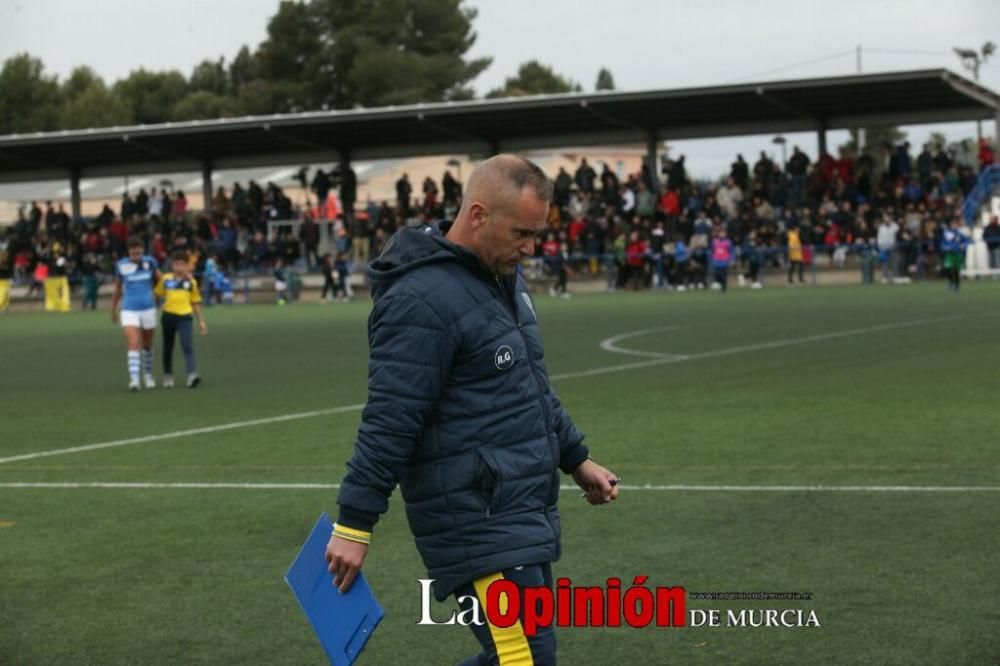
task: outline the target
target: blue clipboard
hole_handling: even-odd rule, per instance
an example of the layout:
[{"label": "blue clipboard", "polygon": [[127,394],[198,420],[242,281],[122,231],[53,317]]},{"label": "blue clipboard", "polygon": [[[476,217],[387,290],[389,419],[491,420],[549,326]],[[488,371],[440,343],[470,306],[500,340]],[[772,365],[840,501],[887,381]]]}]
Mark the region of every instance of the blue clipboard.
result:
[{"label": "blue clipboard", "polygon": [[324,553],[334,526],[328,515],[323,513],[284,577],[309,620],[333,666],[349,666],[354,663],[384,615],[364,577],[360,572],[347,593],[342,595],[333,585],[333,575],[328,572]]}]

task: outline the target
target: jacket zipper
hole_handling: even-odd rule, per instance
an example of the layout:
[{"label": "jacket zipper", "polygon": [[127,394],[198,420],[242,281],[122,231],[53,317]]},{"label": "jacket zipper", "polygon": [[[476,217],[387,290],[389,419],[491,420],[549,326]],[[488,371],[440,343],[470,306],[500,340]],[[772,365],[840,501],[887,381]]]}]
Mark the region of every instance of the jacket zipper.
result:
[{"label": "jacket zipper", "polygon": [[[534,364],[529,355],[526,360],[539,392],[539,400],[545,417],[546,431],[546,445],[549,450],[551,463],[555,466],[555,459],[551,451],[551,447],[548,441],[549,433],[549,425],[551,421],[551,411],[546,399],[544,389],[538,375]],[[506,295],[506,289],[499,275],[494,275],[494,281],[502,296],[504,296],[511,311],[525,350],[529,349],[522,330],[523,325],[517,314],[516,289],[516,277],[513,291],[510,295]]]}]

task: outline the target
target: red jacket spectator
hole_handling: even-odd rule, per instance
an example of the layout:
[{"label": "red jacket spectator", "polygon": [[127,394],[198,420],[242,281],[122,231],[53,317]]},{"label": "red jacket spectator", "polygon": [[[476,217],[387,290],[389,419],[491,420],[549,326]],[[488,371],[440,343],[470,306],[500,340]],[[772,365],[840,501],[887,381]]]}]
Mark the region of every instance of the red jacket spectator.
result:
[{"label": "red jacket spectator", "polygon": [[84,247],[88,252],[99,253],[103,248],[102,240],[99,233],[95,230],[91,230],[86,233],[84,240]]},{"label": "red jacket spectator", "polygon": [[661,197],[659,202],[660,208],[667,216],[677,216],[680,211],[680,200],[676,191],[671,188],[666,191]]},{"label": "red jacket spectator", "polygon": [[841,179],[845,183],[851,183],[853,180],[854,164],[854,160],[845,156],[836,162],[836,169]]},{"label": "red jacket spectator", "polygon": [[49,267],[47,263],[43,261],[39,261],[36,265],[33,275],[34,282],[43,283],[49,276]]},{"label": "red jacket spectator", "polygon": [[836,162],[829,153],[824,152],[817,161],[817,167],[822,175],[824,183],[828,183],[832,180],[834,172],[836,168]]},{"label": "red jacket spectator", "polygon": [[129,233],[128,226],[123,222],[121,218],[116,218],[114,222],[109,226],[108,233],[123,245],[127,242]]},{"label": "red jacket spectator", "polygon": [[579,236],[586,227],[586,223],[584,219],[578,218],[572,221],[568,227],[568,233],[567,233],[570,244],[576,243]]},{"label": "red jacket spectator", "polygon": [[629,266],[635,268],[643,265],[647,251],[647,241],[639,240],[628,242],[626,249],[626,261]]},{"label": "red jacket spectator", "polygon": [[329,194],[326,201],[317,203],[317,205],[310,209],[309,213],[314,220],[335,221],[340,214],[340,207],[336,198],[333,194]]},{"label": "red jacket spectator", "polygon": [[30,254],[26,251],[21,251],[15,256],[14,265],[14,269],[22,271],[26,271],[30,264]]},{"label": "red jacket spectator", "polygon": [[983,138],[980,143],[979,156],[979,160],[980,170],[994,163],[995,159],[994,153],[987,138]]},{"label": "red jacket spectator", "polygon": [[167,254],[167,245],[161,234],[155,234],[152,244],[152,253],[154,257],[161,266],[166,262]]}]

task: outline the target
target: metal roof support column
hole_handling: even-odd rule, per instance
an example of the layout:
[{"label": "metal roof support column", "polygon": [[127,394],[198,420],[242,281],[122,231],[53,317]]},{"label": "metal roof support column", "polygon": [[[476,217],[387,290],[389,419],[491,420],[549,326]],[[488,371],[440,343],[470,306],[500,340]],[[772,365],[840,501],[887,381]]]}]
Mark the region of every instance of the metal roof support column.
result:
[{"label": "metal roof support column", "polygon": [[202,184],[203,206],[203,210],[206,214],[210,214],[212,210],[213,184],[212,179],[212,164],[211,160],[204,160],[202,163]]},{"label": "metal roof support column", "polygon": [[80,186],[81,172],[79,168],[73,168],[70,172],[71,208],[72,218],[74,222],[78,221],[82,216],[81,195]]},{"label": "metal roof support column", "polygon": [[[338,197],[343,208],[342,213],[344,217],[344,223],[349,226],[352,226],[354,222],[354,212],[356,207],[357,185],[355,180],[355,201],[351,202],[350,207],[348,207],[342,197]],[[349,148],[343,148],[338,150],[339,158],[338,170],[342,167],[346,170],[351,168],[351,154]],[[344,177],[342,172],[341,177]]]},{"label": "metal roof support column", "polygon": [[660,179],[659,175],[658,152],[658,145],[657,134],[654,129],[648,132],[646,140],[646,162],[651,174],[654,195],[659,194],[659,185]]},{"label": "metal roof support column", "polygon": [[817,132],[818,140],[818,157],[823,155],[827,153],[827,145],[826,128],[825,124],[821,124]]},{"label": "metal roof support column", "polygon": [[995,119],[994,142],[994,164],[1000,165],[1000,105],[998,105],[995,110]]}]

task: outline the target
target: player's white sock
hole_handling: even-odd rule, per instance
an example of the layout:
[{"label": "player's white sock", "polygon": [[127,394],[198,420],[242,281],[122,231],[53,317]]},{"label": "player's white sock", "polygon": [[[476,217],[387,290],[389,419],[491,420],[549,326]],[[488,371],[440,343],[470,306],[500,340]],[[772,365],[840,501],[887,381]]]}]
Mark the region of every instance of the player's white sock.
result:
[{"label": "player's white sock", "polygon": [[129,377],[132,382],[138,384],[140,375],[140,351],[127,351]]},{"label": "player's white sock", "polygon": [[141,353],[142,367],[142,371],[147,378],[153,378],[153,354],[152,350],[143,349]]}]

